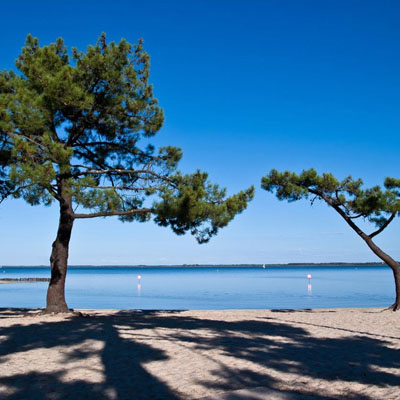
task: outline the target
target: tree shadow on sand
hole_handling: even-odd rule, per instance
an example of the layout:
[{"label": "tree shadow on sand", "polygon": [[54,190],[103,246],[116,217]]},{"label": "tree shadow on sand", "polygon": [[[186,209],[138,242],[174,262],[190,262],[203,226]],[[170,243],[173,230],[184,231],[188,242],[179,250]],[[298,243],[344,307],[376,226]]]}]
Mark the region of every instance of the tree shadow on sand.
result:
[{"label": "tree shadow on sand", "polygon": [[[400,369],[400,349],[390,349],[386,340],[372,336],[356,335],[338,338],[317,338],[310,335],[306,329],[268,318],[245,321],[226,321],[197,318],[176,312],[142,312],[122,311],[108,316],[103,315],[86,318],[73,317],[56,322],[38,318],[38,322],[28,325],[21,324],[1,329],[3,339],[0,343],[0,361],[7,360],[8,355],[35,349],[49,349],[61,346],[72,349],[63,355],[66,362],[87,362],[87,369],[91,368],[90,362],[91,350],[86,351],[84,346],[74,350],[74,346],[82,345],[88,339],[102,342],[104,346],[96,352],[103,366],[104,379],[98,383],[90,383],[85,378],[68,381],[61,370],[43,373],[39,371],[0,378],[0,384],[10,389],[7,399],[49,399],[54,400],[75,398],[84,399],[167,399],[194,398],[177,393],[159,379],[146,371],[145,364],[152,361],[161,361],[169,359],[165,353],[139,339],[142,331],[157,329],[154,339],[171,340],[187,345],[195,352],[206,354],[209,349],[237,360],[236,366],[221,363],[211,372],[216,379],[195,382],[218,391],[227,391],[256,387],[277,388],[281,382],[276,374],[268,373],[267,368],[278,373],[292,372],[306,378],[324,379],[327,383],[339,381],[379,386],[395,390],[399,385],[399,377],[380,368]],[[346,398],[372,400],[367,394],[347,392]],[[302,388],[303,382],[299,381],[297,389],[290,389],[291,398],[297,398],[296,393],[310,393]],[[312,394],[314,399],[332,399],[341,397],[325,395],[320,391]],[[181,371],[173,371],[178,379],[185,374],[185,365]],[[240,365],[256,365],[256,370]],[[132,331],[134,335],[125,335]]]},{"label": "tree shadow on sand", "polygon": [[[227,321],[187,318],[183,316],[172,318],[154,316],[150,319],[144,319],[137,324],[163,326],[171,329],[178,324],[185,329],[185,334],[175,336],[176,340],[193,343],[197,351],[218,350],[222,354],[280,372],[296,373],[306,378],[324,379],[328,383],[337,381],[393,388],[394,392],[400,385],[400,350],[388,347],[389,342],[373,335],[367,336],[362,332],[350,331],[354,335],[337,338],[312,337],[305,329],[293,326],[291,321],[285,322],[271,318],[243,321]],[[235,368],[222,364],[213,374],[219,378],[202,382],[206,386],[221,390],[231,390],[261,386],[274,388],[280,381],[270,375],[243,368]],[[372,399],[368,395],[348,392],[345,398],[364,399]],[[187,334],[191,330],[195,331],[200,329],[211,332],[204,337]],[[319,392],[312,395],[316,399],[331,399]],[[397,370],[397,375],[380,370],[382,367]],[[302,382],[298,382],[298,390],[302,393]],[[275,336],[285,340],[275,340]],[[400,340],[400,338],[387,337],[391,339]]]},{"label": "tree shadow on sand", "polygon": [[[28,374],[15,374],[10,377],[0,377],[0,384],[12,390],[7,396],[8,400],[30,399],[49,399],[53,400],[70,399],[144,399],[169,399],[173,400],[178,398],[168,387],[146,371],[144,364],[151,361],[163,360],[167,357],[159,350],[147,345],[123,338],[115,325],[126,325],[126,319],[110,316],[102,316],[88,318],[78,317],[65,318],[61,321],[48,321],[38,318],[38,323],[27,325],[17,325],[2,329],[1,333],[4,339],[0,344],[0,360],[14,353],[32,350],[58,348],[62,346],[73,351],[67,351],[62,354],[64,362],[87,362],[84,369],[91,370],[90,357],[95,353],[100,357],[103,368],[104,380],[98,383],[92,383],[85,378],[85,371],[82,371],[82,378],[71,380],[65,379],[65,371],[45,372],[36,371]],[[104,343],[104,347],[95,351],[84,347],[74,348],[88,341],[93,340]],[[134,326],[134,320],[129,318],[129,326]]]}]

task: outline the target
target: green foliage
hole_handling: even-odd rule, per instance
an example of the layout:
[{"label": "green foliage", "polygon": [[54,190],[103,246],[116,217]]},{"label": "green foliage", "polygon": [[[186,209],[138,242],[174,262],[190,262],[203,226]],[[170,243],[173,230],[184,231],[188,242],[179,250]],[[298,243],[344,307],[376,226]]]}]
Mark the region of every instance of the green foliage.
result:
[{"label": "green foliage", "polygon": [[399,188],[400,181],[390,178],[386,178],[385,185],[388,190],[384,191],[378,186],[366,189],[362,189],[363,183],[361,179],[355,180],[350,176],[340,181],[329,173],[324,173],[320,175],[313,169],[305,170],[299,175],[290,171],[280,172],[273,169],[266,176],[262,178],[262,188],[270,192],[276,193],[277,198],[280,200],[295,201],[312,196],[312,201],[319,199],[324,201],[331,206],[337,211],[344,213],[341,215],[351,219],[362,217],[373,223],[379,228],[385,225],[392,214],[399,211],[400,199],[399,192],[394,191],[395,188]]},{"label": "green foliage", "polygon": [[384,184],[387,189],[390,190],[391,193],[398,198],[400,198],[400,179],[398,179],[387,177],[385,180]]},{"label": "green foliage", "polygon": [[[225,192],[207,181],[207,174],[200,172],[190,175],[182,175],[176,169],[183,152],[177,147],[169,146],[157,150],[147,141],[161,129],[164,117],[149,81],[150,56],[143,50],[142,40],[133,45],[123,39],[118,43],[107,43],[103,33],[94,46],[88,46],[86,53],[73,48],[69,53],[61,37],[54,43],[41,47],[37,39],[29,35],[16,64],[19,72],[7,71],[0,72],[0,136],[8,146],[0,149],[0,165],[8,165],[0,171],[0,183],[7,181],[20,189],[13,196],[24,198],[30,205],[43,204],[47,205],[54,201],[69,205],[75,218],[86,218],[117,215],[123,221],[147,221],[153,216],[159,225],[170,226],[178,235],[190,230],[201,243],[206,241],[245,207],[253,195],[253,188],[227,198]],[[81,209],[88,210],[86,214],[78,213]]]},{"label": "green foliage", "polygon": [[11,194],[15,191],[15,187],[9,179],[8,177],[9,169],[9,165],[11,162],[11,150],[8,145],[5,135],[1,135],[0,131],[0,203]]},{"label": "green foliage", "polygon": [[9,126],[9,114],[1,112],[2,107],[4,102],[2,96],[0,96],[0,203],[9,196],[17,193],[15,184],[9,179],[10,166],[13,159],[12,156],[12,145],[6,131]]},{"label": "green foliage", "polygon": [[166,186],[161,195],[161,201],[155,203],[154,207],[157,215],[155,222],[161,226],[171,226],[172,230],[177,234],[182,234],[189,230],[197,239],[199,243],[207,242],[211,237],[217,233],[219,228],[226,226],[234,217],[238,213],[242,212],[246,207],[248,201],[254,196],[254,187],[225,199],[226,191],[215,185],[210,184],[207,180],[207,174],[198,171],[194,174],[182,176],[178,174],[172,177],[174,184],[171,191],[171,186]]}]

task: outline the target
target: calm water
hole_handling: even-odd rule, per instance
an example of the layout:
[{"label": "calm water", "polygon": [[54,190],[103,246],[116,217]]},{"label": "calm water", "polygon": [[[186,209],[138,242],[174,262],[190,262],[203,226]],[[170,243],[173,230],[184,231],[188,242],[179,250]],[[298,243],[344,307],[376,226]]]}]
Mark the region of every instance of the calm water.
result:
[{"label": "calm water", "polygon": [[[219,268],[213,267],[199,268],[69,268],[66,287],[66,297],[68,305],[73,308],[110,309],[233,309],[294,308],[367,307],[384,307],[392,304],[394,297],[394,285],[391,270],[387,267],[321,267],[259,268]],[[44,307],[48,282],[0,284],[0,307]],[[49,268],[6,268],[4,272],[0,272],[0,278],[41,277],[49,277]],[[312,274],[312,288],[308,287],[307,274]],[[138,275],[141,275],[141,285],[138,284]]]}]

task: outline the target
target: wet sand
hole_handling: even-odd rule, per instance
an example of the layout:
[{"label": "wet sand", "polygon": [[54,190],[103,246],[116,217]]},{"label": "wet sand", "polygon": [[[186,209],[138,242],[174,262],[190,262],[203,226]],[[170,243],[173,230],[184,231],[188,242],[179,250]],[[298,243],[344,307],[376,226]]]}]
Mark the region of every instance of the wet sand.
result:
[{"label": "wet sand", "polygon": [[400,312],[383,311],[379,309],[329,309],[292,311],[284,310],[164,311],[136,311],[80,310],[89,317],[58,315],[36,315],[38,310],[0,309],[0,398],[15,399],[199,399],[257,399],[270,392],[270,398],[301,399],[400,399]]}]

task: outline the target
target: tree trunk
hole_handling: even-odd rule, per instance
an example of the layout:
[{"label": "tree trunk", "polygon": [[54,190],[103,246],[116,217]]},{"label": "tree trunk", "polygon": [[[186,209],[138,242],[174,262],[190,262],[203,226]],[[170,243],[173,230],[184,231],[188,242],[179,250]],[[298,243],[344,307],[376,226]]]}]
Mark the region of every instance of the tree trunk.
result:
[{"label": "tree trunk", "polygon": [[393,273],[395,282],[396,293],[396,297],[395,302],[392,306],[393,311],[395,311],[400,310],[400,271],[398,263],[396,268],[392,268]]},{"label": "tree trunk", "polygon": [[59,191],[60,197],[60,216],[58,229],[56,238],[52,245],[52,251],[50,259],[51,271],[51,277],[47,293],[47,303],[45,312],[52,313],[56,313],[69,312],[65,299],[65,282],[67,270],[69,244],[74,221],[74,214],[72,208],[72,202],[70,196],[65,193],[61,186]]},{"label": "tree trunk", "polygon": [[395,285],[395,291],[396,295],[394,304],[390,308],[394,311],[400,310],[400,270],[399,263],[397,262],[391,257],[383,251],[368,237],[362,237],[367,244],[374,253],[391,268],[393,273]]}]

